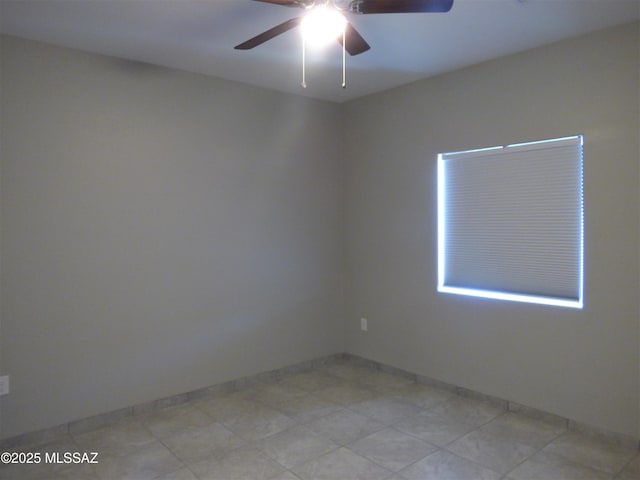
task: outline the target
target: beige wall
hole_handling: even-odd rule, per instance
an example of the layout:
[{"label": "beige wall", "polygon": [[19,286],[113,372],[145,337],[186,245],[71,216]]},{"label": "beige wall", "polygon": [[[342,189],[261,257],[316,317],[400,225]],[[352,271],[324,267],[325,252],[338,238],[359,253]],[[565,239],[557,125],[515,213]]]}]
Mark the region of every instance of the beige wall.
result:
[{"label": "beige wall", "polygon": [[[349,103],[344,114],[349,141],[346,152],[348,163],[346,219],[349,280],[347,325],[347,350],[358,355],[625,434],[639,435],[639,263],[638,248],[639,156],[639,61],[638,24],[612,29],[500,59]],[[579,310],[492,301],[436,293],[436,153],[584,133],[586,253],[585,309]],[[359,332],[359,317],[369,318],[369,332]]]},{"label": "beige wall", "polygon": [[0,438],[34,430],[330,354],[344,351],[341,286],[343,174],[339,137],[341,114],[338,105],[294,97],[220,80],[63,49],[8,37],[2,43],[2,299],[0,374],[11,374],[11,394],[0,398]]}]

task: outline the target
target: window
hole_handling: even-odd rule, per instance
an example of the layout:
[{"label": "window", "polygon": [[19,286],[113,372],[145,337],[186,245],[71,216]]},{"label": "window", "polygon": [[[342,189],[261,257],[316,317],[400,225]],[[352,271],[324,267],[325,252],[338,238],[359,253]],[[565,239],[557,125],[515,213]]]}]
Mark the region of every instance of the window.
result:
[{"label": "window", "polygon": [[438,154],[438,291],[449,293],[578,308],[583,307],[583,163],[582,158],[583,136],[578,136],[459,152]]}]

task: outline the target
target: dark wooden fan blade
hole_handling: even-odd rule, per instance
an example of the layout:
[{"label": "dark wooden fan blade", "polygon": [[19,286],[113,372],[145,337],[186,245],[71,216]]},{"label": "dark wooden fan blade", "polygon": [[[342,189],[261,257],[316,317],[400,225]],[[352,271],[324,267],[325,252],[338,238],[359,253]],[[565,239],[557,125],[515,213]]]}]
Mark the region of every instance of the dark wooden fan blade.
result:
[{"label": "dark wooden fan blade", "polygon": [[260,2],[273,4],[287,6],[301,6],[298,0],[255,0],[253,1],[258,1]]},{"label": "dark wooden fan blade", "polygon": [[[351,55],[357,55],[366,51],[370,49],[370,46],[351,24],[352,23],[347,23],[345,30],[345,48],[347,52]],[[343,40],[342,36],[339,36],[338,41],[342,46]]]},{"label": "dark wooden fan blade", "polygon": [[246,41],[234,47],[235,49],[242,50],[249,50],[269,40],[298,26],[301,20],[301,17],[297,17],[289,20],[278,25]]},{"label": "dark wooden fan blade", "polygon": [[398,13],[442,13],[447,12],[452,8],[453,0],[363,0],[360,2],[354,2],[354,13],[367,14]]}]

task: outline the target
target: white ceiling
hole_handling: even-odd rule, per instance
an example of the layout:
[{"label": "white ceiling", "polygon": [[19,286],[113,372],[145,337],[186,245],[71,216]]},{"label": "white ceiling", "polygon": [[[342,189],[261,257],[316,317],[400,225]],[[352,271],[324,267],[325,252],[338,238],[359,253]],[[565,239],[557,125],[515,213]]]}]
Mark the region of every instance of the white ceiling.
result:
[{"label": "white ceiling", "polygon": [[640,19],[640,0],[455,0],[451,12],[442,14],[407,14],[349,15],[350,21],[371,46],[371,50],[354,57],[347,56],[347,89],[340,88],[342,49],[337,43],[321,52],[307,52],[307,89],[301,88],[301,39],[295,29],[249,51],[233,50],[234,46],[284,21],[302,14],[304,10],[247,0],[0,0],[0,29],[2,33],[108,55],[196,72],[311,97],[341,102],[484,61],[611,26]]}]

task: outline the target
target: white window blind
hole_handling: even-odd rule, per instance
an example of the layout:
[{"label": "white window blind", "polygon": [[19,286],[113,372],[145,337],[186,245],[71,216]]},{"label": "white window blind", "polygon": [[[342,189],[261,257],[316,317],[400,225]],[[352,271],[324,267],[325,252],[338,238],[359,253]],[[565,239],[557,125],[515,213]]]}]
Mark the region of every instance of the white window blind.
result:
[{"label": "white window blind", "polygon": [[582,135],[557,139],[463,152],[443,153],[438,156],[438,290],[444,292],[582,308],[583,302],[583,187]]}]

